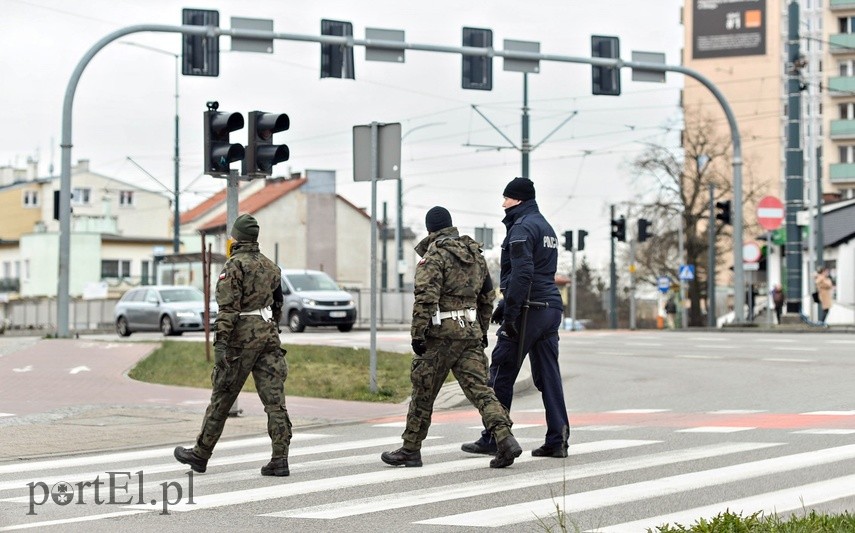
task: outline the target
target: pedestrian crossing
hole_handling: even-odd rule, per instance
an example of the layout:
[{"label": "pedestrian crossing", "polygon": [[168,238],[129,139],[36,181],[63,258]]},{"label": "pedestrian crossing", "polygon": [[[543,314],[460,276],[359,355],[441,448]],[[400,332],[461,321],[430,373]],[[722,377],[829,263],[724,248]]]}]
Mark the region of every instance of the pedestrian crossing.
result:
[{"label": "pedestrian crossing", "polygon": [[[247,529],[278,528],[288,531],[374,530],[378,531],[469,531],[487,527],[502,531],[536,530],[559,512],[571,517],[580,531],[624,532],[641,531],[668,522],[689,524],[702,517],[712,517],[727,509],[748,513],[800,511],[816,506],[841,512],[855,500],[855,447],[843,433],[819,434],[814,441],[789,440],[786,432],[767,433],[765,439],[735,440],[731,433],[644,433],[649,438],[634,438],[624,432],[603,439],[591,432],[573,432],[568,459],[536,458],[525,452],[509,469],[489,469],[489,458],[460,452],[461,436],[472,431],[461,426],[436,427],[422,446],[422,468],[393,468],[380,463],[379,452],[401,446],[397,427],[363,425],[355,435],[352,427],[330,427],[295,434],[290,453],[290,478],[264,478],[258,469],[270,457],[267,437],[237,439],[220,442],[205,474],[193,474],[172,459],[172,447],[164,447],[0,464],[0,531],[65,529],[186,531],[193,524],[215,524],[224,518]],[[529,450],[542,443],[542,426],[516,429],[523,448]]]}]

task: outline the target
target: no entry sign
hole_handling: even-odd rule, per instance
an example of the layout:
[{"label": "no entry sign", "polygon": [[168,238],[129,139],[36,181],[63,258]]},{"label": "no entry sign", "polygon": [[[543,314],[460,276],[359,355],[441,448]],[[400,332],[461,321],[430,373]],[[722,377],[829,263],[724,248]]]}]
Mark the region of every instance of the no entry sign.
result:
[{"label": "no entry sign", "polygon": [[762,227],[768,231],[774,231],[781,227],[784,219],[784,207],[782,202],[777,197],[771,196],[764,196],[758,204],[757,211],[758,222]]}]

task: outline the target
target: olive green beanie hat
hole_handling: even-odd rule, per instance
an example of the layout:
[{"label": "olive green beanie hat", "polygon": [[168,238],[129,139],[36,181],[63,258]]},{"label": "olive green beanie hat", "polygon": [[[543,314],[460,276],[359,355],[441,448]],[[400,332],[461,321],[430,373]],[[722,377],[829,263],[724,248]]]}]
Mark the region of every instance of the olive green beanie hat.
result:
[{"label": "olive green beanie hat", "polygon": [[256,242],[258,237],[259,227],[257,220],[251,215],[247,214],[243,214],[236,219],[231,230],[231,236],[238,241],[243,241]]}]

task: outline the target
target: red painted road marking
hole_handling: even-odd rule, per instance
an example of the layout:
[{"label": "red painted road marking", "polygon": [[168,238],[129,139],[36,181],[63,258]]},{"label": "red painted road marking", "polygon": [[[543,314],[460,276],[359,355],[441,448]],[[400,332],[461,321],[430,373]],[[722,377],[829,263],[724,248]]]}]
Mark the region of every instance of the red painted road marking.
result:
[{"label": "red painted road marking", "polygon": [[[716,427],[740,427],[764,429],[800,429],[817,428],[840,429],[855,429],[855,416],[828,414],[771,413],[727,414],[665,412],[661,413],[617,413],[611,412],[589,413],[569,412],[570,427],[602,426],[666,427],[671,428]],[[476,410],[456,410],[447,412],[433,413],[433,423],[449,423],[478,424],[481,419]],[[545,424],[544,413],[516,412],[511,411],[511,416],[515,424]],[[372,424],[402,421],[404,416],[371,419]]]}]

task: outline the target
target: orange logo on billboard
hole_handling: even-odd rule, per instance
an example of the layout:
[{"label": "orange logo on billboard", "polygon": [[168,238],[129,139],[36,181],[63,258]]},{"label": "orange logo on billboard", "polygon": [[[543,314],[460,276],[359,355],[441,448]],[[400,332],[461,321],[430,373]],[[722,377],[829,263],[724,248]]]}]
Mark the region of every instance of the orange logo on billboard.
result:
[{"label": "orange logo on billboard", "polygon": [[744,14],[745,20],[744,24],[745,28],[760,28],[762,24],[762,14],[760,10],[747,10]]}]

